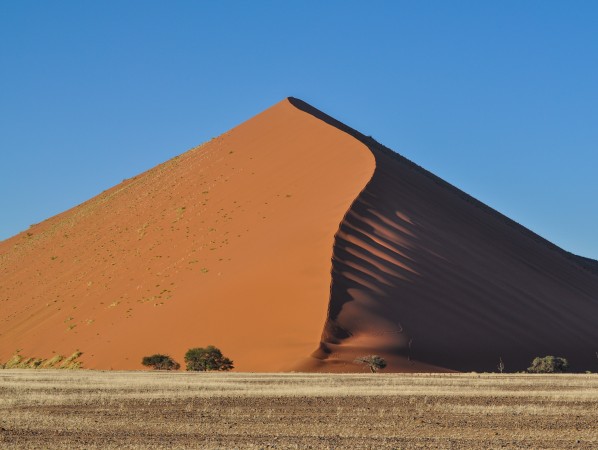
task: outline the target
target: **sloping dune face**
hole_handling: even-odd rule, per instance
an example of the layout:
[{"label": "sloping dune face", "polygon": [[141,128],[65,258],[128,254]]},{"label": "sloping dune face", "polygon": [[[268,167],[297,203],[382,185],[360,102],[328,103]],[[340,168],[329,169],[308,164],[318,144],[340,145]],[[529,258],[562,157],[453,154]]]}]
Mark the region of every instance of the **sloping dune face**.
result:
[{"label": "sloping dune face", "polygon": [[330,305],[320,347],[302,367],[309,370],[334,371],[358,371],[352,361],[359,356],[378,353],[388,360],[390,370],[407,372],[456,370],[496,371],[501,358],[509,371],[524,370],[535,356],[553,355],[566,357],[575,370],[596,370],[598,334],[598,276],[595,261],[577,257],[562,250],[374,141],[313,110],[316,115],[360,139],[369,146],[376,159],[376,169],[373,177],[347,213],[337,234],[334,246]]},{"label": "sloping dune face", "polygon": [[507,371],[524,370],[535,356],[553,355],[567,357],[575,370],[597,370],[598,262],[564,251],[374,141],[299,100],[291,97],[216,139],[118,185],[87,202],[0,243],[0,361],[6,360],[18,349],[23,356],[47,358],[82,350],[84,368],[139,369],[141,356],[166,352],[181,362],[187,348],[215,344],[234,360],[237,370],[256,371],[302,370],[351,372],[364,370],[353,359],[375,353],[387,359],[389,371],[494,371],[501,359]]},{"label": "sloping dune face", "polygon": [[316,349],[327,313],[330,285],[330,260],[335,234],[344,213],[374,173],[375,159],[364,143],[284,101],[229,132],[113,188],[0,244],[0,360],[7,360],[18,348],[23,356],[49,358],[55,353],[67,355],[78,349],[84,352],[82,359],[85,368],[138,369],[143,355],[166,352],[181,362],[187,348],[214,344],[233,360],[238,371],[274,371],[287,369]]}]

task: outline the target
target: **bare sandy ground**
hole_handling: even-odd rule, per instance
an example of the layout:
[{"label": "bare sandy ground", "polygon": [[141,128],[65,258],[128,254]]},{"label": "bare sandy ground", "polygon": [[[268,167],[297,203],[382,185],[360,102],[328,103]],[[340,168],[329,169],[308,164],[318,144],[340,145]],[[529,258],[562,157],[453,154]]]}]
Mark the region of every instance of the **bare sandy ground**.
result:
[{"label": "bare sandy ground", "polygon": [[0,370],[0,447],[8,449],[57,448],[191,448],[366,449],[415,448],[462,449],[499,448],[588,449],[597,447],[598,379],[596,375],[539,376],[535,375],[421,374],[417,375],[260,374],[137,373],[81,371],[22,371]]}]

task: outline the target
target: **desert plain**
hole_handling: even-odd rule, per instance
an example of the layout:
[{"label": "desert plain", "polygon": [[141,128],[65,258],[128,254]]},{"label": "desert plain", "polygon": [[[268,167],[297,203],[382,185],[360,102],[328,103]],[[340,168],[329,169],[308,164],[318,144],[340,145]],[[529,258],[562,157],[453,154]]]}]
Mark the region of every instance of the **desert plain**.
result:
[{"label": "desert plain", "polygon": [[128,448],[203,448],[207,449],[240,448],[321,449],[344,448],[360,449],[463,448],[532,448],[553,449],[574,448],[598,448],[598,374],[558,375],[498,374],[416,374],[218,373],[21,370],[0,370],[0,447],[5,449]]}]

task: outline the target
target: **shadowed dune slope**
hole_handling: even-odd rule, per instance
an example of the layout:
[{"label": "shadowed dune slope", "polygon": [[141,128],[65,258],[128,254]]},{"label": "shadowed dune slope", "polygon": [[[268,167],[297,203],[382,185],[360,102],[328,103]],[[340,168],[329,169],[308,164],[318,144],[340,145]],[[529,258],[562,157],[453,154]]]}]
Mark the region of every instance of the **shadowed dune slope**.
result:
[{"label": "shadowed dune slope", "polygon": [[268,371],[285,370],[316,349],[327,311],[330,282],[330,260],[334,237],[344,213],[374,173],[375,158],[364,144],[285,100],[224,135],[106,191],[96,197],[0,243],[0,360],[6,360],[19,348],[22,355],[47,358],[56,353],[68,355],[78,348],[85,353],[82,358],[85,368],[139,369],[142,356],[158,352],[169,354],[182,363],[184,353],[189,347],[214,344],[235,361],[237,370]]},{"label": "shadowed dune slope", "polygon": [[382,354],[389,362],[389,369],[399,371],[456,370],[495,371],[500,357],[509,371],[526,369],[535,356],[554,355],[567,357],[574,369],[598,371],[598,326],[598,274],[595,261],[575,256],[559,248],[388,149],[298,100],[293,99],[296,105],[367,144],[376,158],[376,170],[371,180],[355,201],[342,222],[334,243],[330,306],[320,347],[309,360],[297,366],[305,370],[344,371],[359,370],[351,362],[357,355]]}]

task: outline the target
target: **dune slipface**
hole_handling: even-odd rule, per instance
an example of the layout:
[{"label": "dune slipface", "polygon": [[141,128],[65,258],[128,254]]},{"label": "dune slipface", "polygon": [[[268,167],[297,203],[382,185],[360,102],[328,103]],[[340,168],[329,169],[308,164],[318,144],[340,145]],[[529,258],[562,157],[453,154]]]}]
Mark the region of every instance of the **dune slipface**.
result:
[{"label": "dune slipface", "polygon": [[168,353],[180,361],[188,347],[215,344],[234,360],[237,370],[256,371],[302,370],[311,371],[363,371],[353,360],[358,356],[377,353],[388,359],[390,371],[495,370],[500,357],[508,370],[523,370],[534,356],[549,354],[567,357],[576,370],[597,369],[598,262],[569,254],[383,146],[299,100],[290,98],[217,138],[105,192],[87,202],[0,243],[0,360],[5,360],[19,348],[24,356],[51,357],[54,353],[69,354],[80,348],[86,368],[139,369],[141,357],[155,352]]},{"label": "dune slipface", "polygon": [[598,262],[568,253],[371,139],[351,129],[300,101],[296,105],[348,133],[368,146],[377,161],[374,175],[352,205],[341,224],[334,243],[330,305],[320,347],[303,366],[312,370],[346,371],[356,356],[375,353],[382,355],[389,361],[389,370],[404,371],[457,370],[496,371],[500,357],[509,371],[525,370],[535,356],[555,355],[566,356],[576,370],[597,370]]}]

